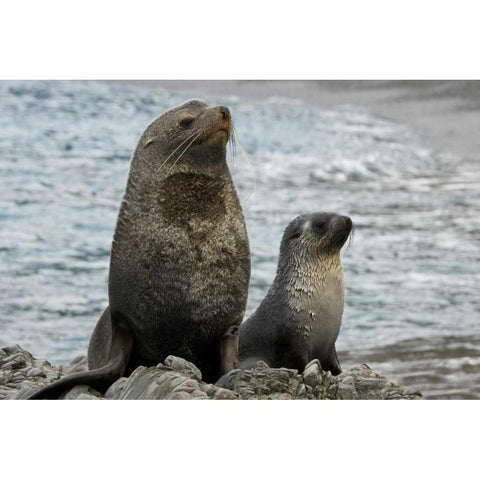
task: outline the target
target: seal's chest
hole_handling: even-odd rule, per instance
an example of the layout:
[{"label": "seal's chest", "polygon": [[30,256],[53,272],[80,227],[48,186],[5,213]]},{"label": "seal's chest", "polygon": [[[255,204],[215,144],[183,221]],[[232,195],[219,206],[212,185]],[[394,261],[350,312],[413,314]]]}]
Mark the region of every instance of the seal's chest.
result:
[{"label": "seal's chest", "polygon": [[297,275],[292,278],[289,283],[288,296],[288,302],[292,311],[302,314],[298,316],[299,323],[318,324],[323,328],[324,321],[335,322],[340,322],[343,311],[344,297],[343,271],[339,271],[327,272],[323,271],[321,275],[316,274],[306,271],[302,272],[304,275]]},{"label": "seal's chest", "polygon": [[226,208],[224,194],[224,180],[213,178],[208,176],[189,173],[178,173],[168,177],[164,183],[159,200],[163,215],[166,221],[172,224],[177,225],[185,226],[189,225],[195,228],[195,224],[202,222],[219,222],[226,215]]}]

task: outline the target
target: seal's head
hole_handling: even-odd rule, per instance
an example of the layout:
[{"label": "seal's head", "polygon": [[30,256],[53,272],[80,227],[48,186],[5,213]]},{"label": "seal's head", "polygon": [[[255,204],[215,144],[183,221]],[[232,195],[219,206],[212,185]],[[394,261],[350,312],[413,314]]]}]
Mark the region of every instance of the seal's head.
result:
[{"label": "seal's head", "polygon": [[229,109],[224,106],[218,106],[210,107],[202,101],[192,100],[166,111],[150,124],[142,135],[137,147],[136,156],[143,158],[158,165],[167,170],[175,165],[194,162],[197,166],[202,163],[225,161],[226,155],[226,147],[232,128],[232,119]]},{"label": "seal's head", "polygon": [[327,256],[337,256],[350,235],[353,225],[350,218],[333,213],[321,212],[311,214],[302,215],[293,220],[287,227],[283,236],[280,249],[281,253],[280,258],[285,256],[298,258],[304,260]]},{"label": "seal's head", "polygon": [[[227,107],[223,106],[210,107],[202,101],[192,100],[166,111],[151,123],[140,137],[130,163],[130,169],[125,193],[120,212],[116,238],[129,235],[138,238],[138,232],[130,226],[139,215],[152,214],[156,221],[186,225],[191,228],[190,221],[195,222],[217,221],[226,214],[226,189],[237,198],[226,159],[226,146],[233,128],[231,115]],[[236,200],[232,200],[231,206],[236,205]]]}]

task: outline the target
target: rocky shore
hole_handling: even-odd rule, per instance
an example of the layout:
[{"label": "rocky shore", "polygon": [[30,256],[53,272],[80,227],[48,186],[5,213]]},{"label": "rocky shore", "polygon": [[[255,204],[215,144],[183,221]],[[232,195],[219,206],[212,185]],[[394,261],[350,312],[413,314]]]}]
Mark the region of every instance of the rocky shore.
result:
[{"label": "rocky shore", "polygon": [[[348,370],[335,377],[321,370],[319,362],[314,360],[308,364],[302,373],[286,368],[270,368],[263,362],[258,362],[253,370],[234,370],[223,376],[215,385],[202,382],[201,372],[195,365],[181,358],[169,356],[164,363],[153,367],[138,367],[128,378],[122,377],[113,384],[104,395],[86,386],[78,386],[65,393],[64,399],[302,399],[416,399],[422,398],[422,393],[397,386],[372,370],[365,364]],[[0,399],[25,399],[34,391],[65,375],[86,369],[86,357],[78,357],[66,366],[52,366],[47,360],[37,359],[17,345],[0,348]]]}]

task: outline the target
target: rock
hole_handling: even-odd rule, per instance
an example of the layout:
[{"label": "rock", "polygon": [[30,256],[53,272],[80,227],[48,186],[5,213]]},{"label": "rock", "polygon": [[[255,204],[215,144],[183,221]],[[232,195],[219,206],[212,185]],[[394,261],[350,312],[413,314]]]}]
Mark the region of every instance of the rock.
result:
[{"label": "rock", "polygon": [[176,371],[183,373],[188,376],[200,382],[202,379],[202,375],[200,369],[196,367],[193,363],[187,361],[181,358],[170,355],[165,359],[164,364],[169,367]]},{"label": "rock", "polygon": [[200,375],[198,368],[191,363],[177,357],[170,357],[168,363],[175,366],[176,369],[160,364],[156,367],[138,367],[121,387],[116,386],[114,392],[107,392],[112,399],[207,399],[211,398],[220,399],[225,399],[236,398],[236,395],[229,391],[215,386],[204,383],[199,380]]},{"label": "rock", "polygon": [[[138,367],[128,378],[122,377],[112,384],[104,395],[85,385],[78,385],[63,395],[65,399],[222,399],[402,399],[418,399],[422,395],[418,392],[401,388],[364,365],[350,369],[335,377],[327,372],[322,372],[319,360],[314,360],[309,363],[301,374],[295,370],[283,368],[269,368],[265,362],[260,361],[250,370],[236,369],[224,375],[213,385],[202,382],[201,372],[195,365],[179,357],[168,356],[163,364],[159,364],[155,367]],[[0,348],[0,399],[25,399],[35,391],[65,375],[87,369],[87,361],[84,356],[75,358],[70,364],[64,367],[57,367],[44,360],[36,359],[28,352],[16,345]]]},{"label": "rock", "polygon": [[401,388],[376,373],[366,365],[353,368],[343,373],[336,377],[337,391],[336,395],[338,399],[390,399],[413,398],[421,396],[418,392],[412,392]]},{"label": "rock", "polygon": [[92,388],[86,385],[77,385],[67,392],[63,397],[63,399],[68,400],[85,400],[83,399],[91,400],[95,400],[102,399],[104,396]]},{"label": "rock", "polygon": [[31,395],[41,388],[41,386],[36,386],[32,384],[28,384],[26,385],[22,385],[21,389],[15,390],[10,390],[10,392],[8,396],[7,394],[7,399],[17,400],[21,400],[28,399],[30,395]]},{"label": "rock", "polygon": [[129,379],[125,377],[121,377],[121,378],[114,382],[109,388],[105,394],[105,398],[108,399],[114,399],[118,397],[123,389],[128,380]]},{"label": "rock", "polygon": [[85,356],[78,356],[70,362],[67,366],[63,367],[63,371],[64,375],[70,375],[70,374],[84,371],[88,370],[87,361],[87,357]]},{"label": "rock", "polygon": [[229,390],[219,387],[217,387],[213,390],[211,396],[209,393],[209,398],[215,399],[218,400],[228,400],[237,399],[239,398],[236,394]]},{"label": "rock", "polygon": [[53,366],[47,361],[40,359],[36,359],[28,352],[22,349],[17,345],[0,348],[0,399],[15,398],[27,398],[30,394],[39,389],[43,386],[56,380],[62,376],[62,368]]},{"label": "rock", "polygon": [[33,367],[26,372],[26,376],[29,377],[33,377],[37,376],[46,377],[46,375],[44,371],[43,371],[39,368]]},{"label": "rock", "polygon": [[302,375],[304,383],[310,387],[314,388],[321,383],[323,379],[321,366],[319,360],[315,359],[308,363]]},{"label": "rock", "polygon": [[258,362],[254,368],[250,370],[244,370],[238,369],[230,371],[219,379],[216,384],[217,386],[231,390],[238,394],[241,399],[283,399],[306,398],[306,390],[305,395],[297,396],[299,391],[303,391],[300,387],[302,380],[297,371],[284,368],[272,369],[268,368],[264,362]]}]

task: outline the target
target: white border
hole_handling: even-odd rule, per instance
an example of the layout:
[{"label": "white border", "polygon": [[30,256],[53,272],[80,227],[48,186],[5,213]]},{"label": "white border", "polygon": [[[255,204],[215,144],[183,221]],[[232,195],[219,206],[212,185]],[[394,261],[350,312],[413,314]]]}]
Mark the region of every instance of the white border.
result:
[{"label": "white border", "polygon": [[478,402],[468,401],[382,401],[242,401],[137,401],[13,402],[6,401],[0,406],[3,424],[0,445],[3,461],[2,471],[12,473],[3,478],[31,477],[40,478],[159,478],[338,478],[380,479],[431,478],[471,478],[477,471],[477,434],[479,430]]},{"label": "white border", "polygon": [[[478,13],[473,2],[364,1],[318,2],[294,2],[226,1],[178,2],[103,2],[88,0],[76,3],[45,0],[10,2],[2,6],[0,78],[28,79],[52,78],[137,79],[260,79],[273,78],[296,79],[326,78],[331,79],[479,78],[478,45]],[[1,425],[2,477],[68,478],[103,477],[112,478],[182,477],[275,478],[304,478],[308,474],[321,478],[326,476],[364,478],[470,478],[477,470],[476,455],[479,426],[478,402],[458,401],[432,401],[424,402],[116,402],[1,402]]]},{"label": "white border", "polygon": [[79,2],[24,0],[2,4],[2,28],[0,34],[2,53],[0,78],[29,79],[51,78],[60,79],[345,79],[479,79],[478,44],[478,14],[476,2],[459,0],[455,2],[406,0],[399,2],[388,2],[377,0],[328,2],[300,0],[293,2],[264,2],[249,0],[229,2],[217,0],[167,2],[140,0],[134,2],[86,0]]}]

